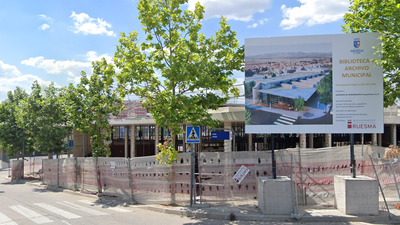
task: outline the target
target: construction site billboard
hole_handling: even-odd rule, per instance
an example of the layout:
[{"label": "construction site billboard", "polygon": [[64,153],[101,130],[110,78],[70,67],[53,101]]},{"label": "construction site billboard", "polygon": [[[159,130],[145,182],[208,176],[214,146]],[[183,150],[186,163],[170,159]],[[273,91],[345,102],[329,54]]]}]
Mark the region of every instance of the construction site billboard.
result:
[{"label": "construction site billboard", "polygon": [[377,65],[375,61],[379,56],[374,48],[379,48],[380,41],[377,33],[359,33],[349,34],[281,37],[255,38],[245,39],[245,133],[383,133],[384,120],[383,115],[383,75],[382,68]]}]

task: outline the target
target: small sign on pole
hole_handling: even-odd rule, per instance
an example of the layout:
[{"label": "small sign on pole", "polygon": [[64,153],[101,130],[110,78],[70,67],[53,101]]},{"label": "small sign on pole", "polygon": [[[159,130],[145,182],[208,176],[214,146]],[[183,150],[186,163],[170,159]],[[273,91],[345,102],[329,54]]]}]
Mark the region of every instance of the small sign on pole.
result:
[{"label": "small sign on pole", "polygon": [[232,178],[236,183],[240,184],[243,180],[245,177],[250,171],[248,168],[243,165],[242,165],[233,178]]}]

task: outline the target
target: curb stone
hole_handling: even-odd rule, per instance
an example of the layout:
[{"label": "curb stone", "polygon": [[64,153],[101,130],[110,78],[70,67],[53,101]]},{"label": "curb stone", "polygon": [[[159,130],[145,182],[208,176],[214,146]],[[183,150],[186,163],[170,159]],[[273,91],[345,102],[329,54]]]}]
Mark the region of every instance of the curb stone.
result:
[{"label": "curb stone", "polygon": [[205,219],[203,218],[212,219],[227,220],[231,217],[231,213],[233,213],[236,220],[241,221],[252,221],[275,222],[317,222],[321,223],[326,222],[367,222],[371,223],[376,222],[396,223],[396,221],[400,221],[400,217],[398,216],[392,215],[392,220],[389,220],[388,214],[385,212],[380,212],[380,215],[376,216],[358,216],[346,215],[337,210],[313,210],[307,211],[306,209],[306,214],[300,219],[293,219],[288,215],[264,215],[260,213],[243,213],[239,211],[234,210],[223,212],[218,212],[218,207],[215,212],[207,212],[203,210],[193,210],[189,208],[183,207],[176,207],[175,209],[171,209],[155,206],[135,206],[138,208],[154,211],[156,212],[172,214],[181,216],[192,217],[200,219]]}]

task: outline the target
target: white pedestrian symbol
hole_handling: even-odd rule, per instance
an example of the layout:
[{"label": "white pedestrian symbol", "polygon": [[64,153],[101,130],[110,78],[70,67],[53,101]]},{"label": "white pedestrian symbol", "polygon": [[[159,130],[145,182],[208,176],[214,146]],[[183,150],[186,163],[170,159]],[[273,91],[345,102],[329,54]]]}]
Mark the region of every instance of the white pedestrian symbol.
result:
[{"label": "white pedestrian symbol", "polygon": [[188,137],[188,140],[198,140],[199,138],[194,128],[193,127]]}]

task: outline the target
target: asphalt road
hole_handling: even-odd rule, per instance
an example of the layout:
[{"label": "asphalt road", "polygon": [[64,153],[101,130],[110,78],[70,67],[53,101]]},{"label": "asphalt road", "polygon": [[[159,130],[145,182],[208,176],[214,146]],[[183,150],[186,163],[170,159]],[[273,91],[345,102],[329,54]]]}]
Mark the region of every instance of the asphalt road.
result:
[{"label": "asphalt road", "polygon": [[[135,206],[131,206],[125,207],[117,201],[111,202],[99,202],[97,198],[90,197],[63,192],[55,192],[22,183],[12,183],[7,178],[8,172],[0,169],[0,225],[62,224],[73,225],[100,225],[104,224],[109,225],[140,224],[174,225],[185,224],[208,224],[212,225],[227,224],[282,224],[284,225],[305,224],[300,221],[283,223],[279,222],[232,221],[225,220],[197,219],[162,213],[141,209]],[[348,222],[344,223],[328,223],[329,224],[344,225],[361,225],[369,223]],[[317,225],[327,224],[327,223],[308,223],[306,224]]]},{"label": "asphalt road", "polygon": [[[62,192],[54,192],[21,183],[13,184],[8,180],[4,179],[7,175],[7,171],[0,171],[0,224],[14,225],[51,224],[97,225],[102,224],[112,225],[135,224],[203,224],[205,221],[184,217],[174,215],[164,214],[132,207],[123,207],[122,205],[112,206],[104,204],[95,204],[97,199],[90,197],[80,196]],[[221,224],[221,221],[210,221],[210,224]]]}]

